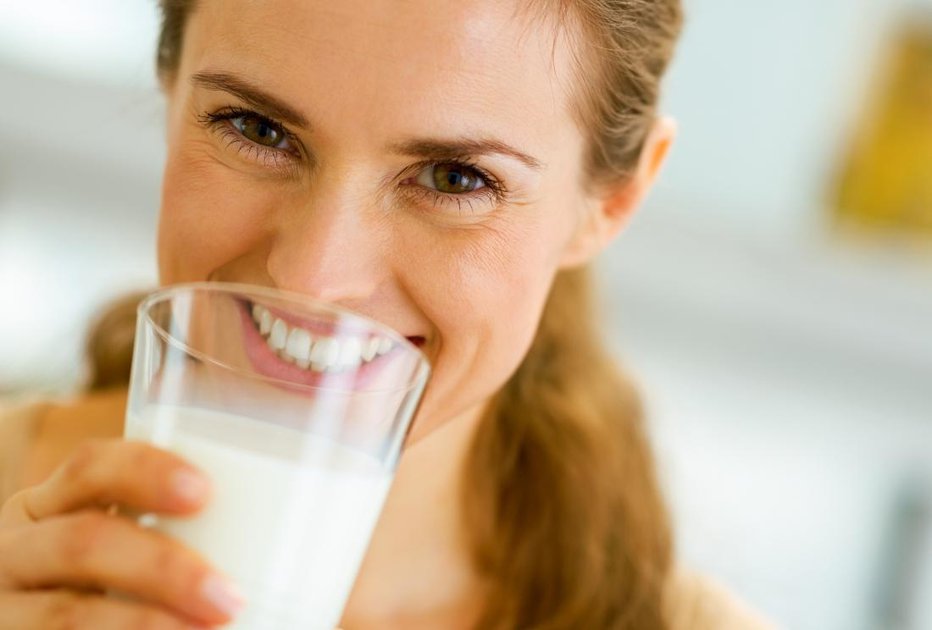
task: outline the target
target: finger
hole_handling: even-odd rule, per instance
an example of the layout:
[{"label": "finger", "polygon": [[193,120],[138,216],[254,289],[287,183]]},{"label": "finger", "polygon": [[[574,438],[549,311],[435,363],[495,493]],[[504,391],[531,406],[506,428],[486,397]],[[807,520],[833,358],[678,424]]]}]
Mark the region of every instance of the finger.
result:
[{"label": "finger", "polygon": [[81,594],[63,590],[0,594],[0,630],[63,630],[67,629],[108,630],[144,629],[151,630],[186,630],[203,629],[207,627],[174,616],[167,612],[151,606],[119,601],[96,595]]},{"label": "finger", "polygon": [[55,472],[47,482],[24,491],[19,499],[23,511],[33,520],[90,506],[103,506],[118,503],[137,510],[181,514],[190,512],[201,506],[209,494],[209,482],[203,474],[178,456],[145,443],[116,440],[93,440],[83,444]]},{"label": "finger", "polygon": [[3,559],[0,585],[15,589],[36,589],[62,586],[113,589],[162,606],[204,623],[220,623],[228,621],[240,606],[241,599],[235,590],[197,554],[170,537],[141,527],[123,518],[88,510],[44,519],[33,525],[0,530],[0,555]]}]

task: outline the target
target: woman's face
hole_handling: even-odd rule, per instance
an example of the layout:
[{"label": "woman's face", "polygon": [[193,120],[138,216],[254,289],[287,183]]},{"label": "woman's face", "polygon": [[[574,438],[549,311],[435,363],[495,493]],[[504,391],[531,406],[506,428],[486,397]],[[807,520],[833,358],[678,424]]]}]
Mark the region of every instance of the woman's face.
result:
[{"label": "woman's face", "polygon": [[383,322],[420,344],[435,368],[411,438],[417,439],[450,418],[476,413],[518,366],[531,342],[554,275],[567,262],[573,238],[591,204],[582,188],[583,138],[571,110],[573,67],[568,43],[555,30],[500,0],[471,2],[372,0],[202,0],[188,22],[179,72],[169,89],[168,149],[159,234],[159,265],[162,284],[210,279],[247,282],[291,290],[347,307]]}]

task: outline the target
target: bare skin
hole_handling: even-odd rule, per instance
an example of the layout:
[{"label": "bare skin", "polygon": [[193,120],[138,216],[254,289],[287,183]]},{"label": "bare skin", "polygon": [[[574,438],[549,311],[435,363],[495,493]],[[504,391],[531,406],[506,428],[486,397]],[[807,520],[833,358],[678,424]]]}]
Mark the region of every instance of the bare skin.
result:
[{"label": "bare skin", "polygon": [[83,396],[71,404],[51,406],[39,420],[35,441],[24,460],[24,469],[20,478],[24,486],[33,486],[45,481],[76,447],[86,440],[116,438],[122,435],[127,393],[126,389],[118,388]]},{"label": "bare skin", "polygon": [[[178,77],[164,86],[168,101],[167,158],[159,239],[160,280],[163,284],[206,279],[241,281],[296,291],[357,310],[389,324],[407,336],[420,336],[436,371],[342,622],[346,630],[466,629],[481,605],[483,586],[472,570],[459,526],[460,469],[481,411],[526,354],[553,278],[561,269],[587,263],[619,233],[654,182],[675,132],[670,121],[658,120],[631,177],[595,192],[583,185],[584,138],[570,104],[573,65],[567,37],[554,40],[550,24],[530,29],[510,4],[489,0],[481,4],[348,0],[339,3],[283,0],[202,0],[189,25]],[[213,571],[191,551],[104,511],[111,504],[162,513],[193,513],[209,499],[209,481],[177,457],[154,448],[119,441],[124,394],[114,392],[53,409],[44,420],[23,474],[28,486],[5,503],[0,514],[0,628],[181,628],[222,623],[235,614],[235,595],[209,579]],[[304,116],[309,124],[276,127],[270,110],[242,114],[255,104],[230,87],[230,74]],[[467,162],[425,161],[425,137],[435,144],[457,140]],[[130,594],[134,602],[103,596],[109,588]],[[491,192],[481,172],[494,175],[500,190]],[[505,142],[525,157],[499,150]],[[437,191],[438,184],[464,190]]]}]

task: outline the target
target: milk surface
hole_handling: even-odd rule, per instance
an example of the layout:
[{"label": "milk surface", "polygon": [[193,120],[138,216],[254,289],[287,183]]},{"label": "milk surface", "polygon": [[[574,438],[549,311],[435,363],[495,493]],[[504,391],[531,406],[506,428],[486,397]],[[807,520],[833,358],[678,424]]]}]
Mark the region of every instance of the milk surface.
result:
[{"label": "milk surface", "polygon": [[392,475],[374,458],[327,440],[292,429],[229,414],[182,407],[153,405],[127,418],[126,438],[143,439],[182,456],[208,474],[213,482],[213,495],[203,511],[191,518],[156,518],[154,528],[176,537],[196,550],[237,583],[246,595],[247,603],[234,622],[224,627],[234,630],[333,630],[337,625],[390,485]]}]

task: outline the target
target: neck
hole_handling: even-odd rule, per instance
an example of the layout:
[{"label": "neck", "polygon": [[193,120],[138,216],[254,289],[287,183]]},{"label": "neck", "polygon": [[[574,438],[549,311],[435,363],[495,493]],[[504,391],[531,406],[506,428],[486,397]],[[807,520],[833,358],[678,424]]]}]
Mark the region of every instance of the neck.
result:
[{"label": "neck", "polygon": [[479,589],[461,526],[461,494],[462,472],[475,430],[482,416],[483,404],[449,421],[406,449],[401,459],[394,481],[346,610],[343,622],[346,628],[380,628],[459,627],[459,623],[467,624],[479,609]]}]

